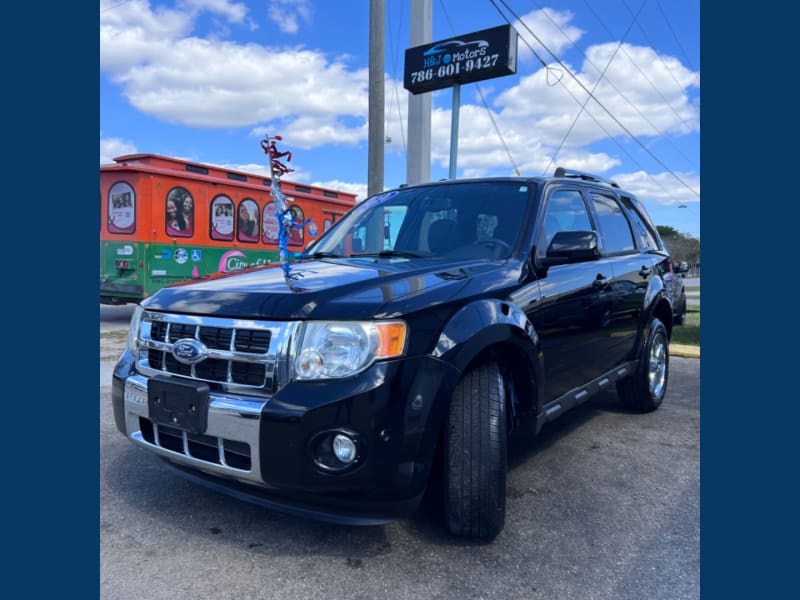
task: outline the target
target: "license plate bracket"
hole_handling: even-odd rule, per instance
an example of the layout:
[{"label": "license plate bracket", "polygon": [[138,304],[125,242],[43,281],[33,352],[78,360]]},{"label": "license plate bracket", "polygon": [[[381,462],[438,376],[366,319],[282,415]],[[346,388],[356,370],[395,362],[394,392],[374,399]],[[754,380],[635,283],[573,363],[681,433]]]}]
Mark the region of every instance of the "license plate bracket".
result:
[{"label": "license plate bracket", "polygon": [[173,427],[192,434],[200,434],[205,432],[207,425],[208,410],[210,389],[208,383],[193,381],[186,381],[164,376],[155,376],[148,381],[148,406],[150,419],[156,424]]}]

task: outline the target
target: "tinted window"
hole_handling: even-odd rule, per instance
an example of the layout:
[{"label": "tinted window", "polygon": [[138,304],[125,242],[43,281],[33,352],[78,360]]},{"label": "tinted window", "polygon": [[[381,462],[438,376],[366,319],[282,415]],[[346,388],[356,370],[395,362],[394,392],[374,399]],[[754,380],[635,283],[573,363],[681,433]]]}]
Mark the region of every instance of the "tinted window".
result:
[{"label": "tinted window", "polygon": [[312,249],[316,252],[330,252],[338,254],[391,251],[411,253],[433,258],[507,258],[516,244],[527,212],[531,206],[533,187],[530,183],[502,182],[479,182],[424,186],[391,191],[368,198],[339,221]]},{"label": "tinted window", "polygon": [[576,190],[556,190],[549,197],[544,220],[545,248],[547,247],[555,234],[560,231],[589,231],[593,229],[588,213],[580,192]]},{"label": "tinted window", "polygon": [[635,247],[630,226],[620,207],[614,198],[592,193],[591,198],[598,220],[598,228],[605,253],[613,253],[633,251]]},{"label": "tinted window", "polygon": [[622,197],[622,201],[628,210],[634,232],[642,248],[647,250],[660,248],[653,233],[642,216],[639,214],[638,210],[633,204],[630,199]]}]

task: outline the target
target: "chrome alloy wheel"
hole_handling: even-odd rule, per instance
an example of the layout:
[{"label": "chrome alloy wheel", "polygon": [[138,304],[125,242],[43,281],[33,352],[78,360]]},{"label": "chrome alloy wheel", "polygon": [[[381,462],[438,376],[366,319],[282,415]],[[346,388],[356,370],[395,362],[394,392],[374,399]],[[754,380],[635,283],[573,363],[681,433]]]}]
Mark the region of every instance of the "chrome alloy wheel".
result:
[{"label": "chrome alloy wheel", "polygon": [[660,398],[661,394],[663,393],[666,381],[667,361],[667,350],[665,337],[659,332],[655,334],[650,346],[650,353],[648,363],[648,379],[650,395],[654,398]]}]

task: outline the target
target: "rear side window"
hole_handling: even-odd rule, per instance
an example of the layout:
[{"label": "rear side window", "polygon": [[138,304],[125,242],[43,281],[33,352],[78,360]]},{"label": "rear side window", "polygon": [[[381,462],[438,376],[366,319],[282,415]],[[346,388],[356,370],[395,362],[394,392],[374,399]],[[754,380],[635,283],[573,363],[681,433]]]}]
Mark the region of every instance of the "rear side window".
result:
[{"label": "rear side window", "polygon": [[656,250],[660,249],[659,245],[654,234],[641,214],[638,209],[629,198],[622,197],[622,202],[628,210],[634,233],[642,249],[647,250]]},{"label": "rear side window", "polygon": [[602,240],[604,253],[609,254],[635,251],[634,241],[630,225],[621,208],[614,198],[593,193],[591,199],[598,221],[598,229]]}]

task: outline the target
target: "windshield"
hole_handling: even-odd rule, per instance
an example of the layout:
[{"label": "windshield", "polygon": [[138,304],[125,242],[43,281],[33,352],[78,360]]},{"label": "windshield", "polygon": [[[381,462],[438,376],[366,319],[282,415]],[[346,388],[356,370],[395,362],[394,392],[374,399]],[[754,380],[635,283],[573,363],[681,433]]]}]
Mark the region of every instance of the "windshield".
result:
[{"label": "windshield", "polygon": [[395,190],[368,198],[345,216],[306,252],[309,257],[360,256],[455,258],[508,258],[517,242],[533,192],[533,184],[528,182],[493,181],[489,182],[468,182]]}]

